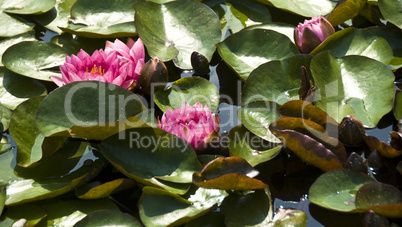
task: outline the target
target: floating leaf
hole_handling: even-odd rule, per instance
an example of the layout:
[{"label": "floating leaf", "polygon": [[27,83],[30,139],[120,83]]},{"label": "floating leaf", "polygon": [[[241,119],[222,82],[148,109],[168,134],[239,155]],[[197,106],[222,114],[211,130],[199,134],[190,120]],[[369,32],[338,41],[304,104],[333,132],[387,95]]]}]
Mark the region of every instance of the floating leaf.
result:
[{"label": "floating leaf", "polygon": [[394,99],[393,110],[394,115],[396,119],[396,120],[400,121],[398,120],[402,119],[402,92],[398,90],[395,93]]},{"label": "floating leaf", "polygon": [[229,148],[230,156],[238,156],[244,158],[251,166],[255,166],[261,163],[268,161],[272,159],[278,155],[282,148],[282,146],[276,146],[272,148],[271,147],[263,149],[256,147],[267,142],[263,140],[248,130],[242,125],[240,125],[233,128],[229,133]]},{"label": "floating leaf", "polygon": [[316,88],[320,95],[316,95],[316,105],[326,112],[337,121],[339,122],[347,115],[353,115],[362,122],[365,127],[375,127],[382,116],[389,112],[392,107],[392,100],[395,89],[394,81],[395,77],[391,71],[384,65],[378,61],[361,56],[347,56],[340,58],[332,57],[327,50],[315,56],[312,61],[310,67]]},{"label": "floating leaf", "polygon": [[5,204],[6,198],[6,189],[5,185],[0,185],[0,215],[1,215]]},{"label": "floating leaf", "polygon": [[113,193],[133,187],[136,185],[134,181],[130,179],[124,178],[119,178],[121,179],[116,179],[105,183],[97,182],[91,182],[87,184],[76,189],[75,193],[78,198],[83,199],[94,199],[105,198],[112,194]]},{"label": "floating leaf", "polygon": [[276,136],[291,150],[300,158],[304,161],[321,169],[324,171],[328,171],[336,169],[344,169],[338,157],[321,143],[309,136],[299,132],[287,129],[279,130],[275,128],[277,122],[275,122],[270,125],[270,129],[272,133]]},{"label": "floating leaf", "polygon": [[319,15],[325,15],[331,12],[335,6],[336,5],[332,2],[328,0],[300,0],[296,2],[292,0],[257,0],[265,4],[272,5],[276,7],[277,8],[292,12],[306,17],[311,17]]},{"label": "floating leaf", "polygon": [[255,101],[248,103],[238,110],[238,117],[245,127],[253,133],[262,138],[268,141],[277,143],[281,141],[273,135],[269,130],[269,124],[281,118],[278,112],[279,106],[277,103],[269,101]]},{"label": "floating leaf", "polygon": [[208,0],[202,2],[207,5],[214,10],[219,17],[221,24],[222,37],[221,40],[222,40],[226,37],[228,32],[235,33],[246,27],[263,22],[271,22],[271,16],[268,8],[263,5],[255,0],[244,1],[228,0],[230,1],[218,0]]},{"label": "floating leaf", "polygon": [[22,204],[24,205],[11,206],[7,207],[7,210],[4,215],[4,220],[2,220],[2,224],[5,221],[12,220],[13,223],[14,221],[14,225],[18,225],[17,224],[16,222],[22,219],[26,220],[27,226],[34,226],[46,218],[47,214],[46,213],[42,208],[35,204]]},{"label": "floating leaf", "polygon": [[391,0],[378,0],[378,5],[381,12],[385,19],[390,22],[402,29],[402,20],[401,13],[400,9],[402,8],[402,2],[398,0],[399,1]]},{"label": "floating leaf", "polygon": [[134,36],[136,35],[136,31],[133,20],[135,11],[132,6],[140,0],[121,0],[99,1],[94,2],[93,0],[77,0],[71,8],[71,14],[69,20],[69,22],[66,27],[59,27],[61,30],[81,36],[93,38],[106,38]]},{"label": "floating leaf", "polygon": [[292,41],[286,36],[275,31],[263,29],[253,29],[251,30],[244,30],[230,36],[218,44],[218,51],[223,60],[235,70],[242,80],[246,80],[252,71],[262,64],[274,60],[281,60],[299,53],[298,49]]},{"label": "floating leaf", "polygon": [[[288,118],[283,118],[271,123],[270,128],[271,130],[290,131],[294,131],[298,132],[315,140],[319,143],[323,145],[329,150],[336,155],[336,156],[341,162],[345,162],[347,157],[346,150],[342,143],[338,139],[329,136],[326,130],[320,125],[310,120],[306,119],[299,118],[287,117]],[[304,154],[302,152],[297,155]],[[291,146],[294,147],[294,145]]]},{"label": "floating leaf", "polygon": [[7,1],[2,1],[1,7],[0,9],[4,11],[4,12],[18,14],[40,14],[49,11],[56,4],[56,0],[40,0],[42,1],[30,0],[19,1],[5,0]]},{"label": "floating leaf", "polygon": [[192,106],[199,101],[203,105],[207,105],[212,114],[217,110],[219,103],[219,92],[216,86],[207,80],[201,77],[185,77],[187,78],[182,78],[172,83],[171,86],[164,90],[159,90],[155,92],[154,97],[155,102],[162,111],[165,112],[167,108],[180,108],[185,101]]},{"label": "floating leaf", "polygon": [[25,41],[16,44],[8,48],[4,53],[2,58],[2,62],[7,68],[16,73],[29,77],[40,80],[51,81],[49,76],[60,76],[60,73],[52,72],[50,69],[58,66],[64,63],[66,55],[66,53],[63,48],[51,43],[41,42],[31,42]]},{"label": "floating leaf", "polygon": [[272,30],[287,36],[294,44],[294,32],[295,28],[293,25],[282,23],[277,23],[271,22],[273,23],[264,23],[250,26],[245,28],[244,30],[261,29]]},{"label": "floating leaf", "polygon": [[[192,182],[192,173],[201,169],[201,165],[197,159],[195,152],[189,144],[176,136],[168,133],[160,129],[154,128],[136,128],[130,129],[114,135],[103,141],[100,145],[100,151],[117,169],[129,177],[143,184],[157,186],[161,187],[173,192],[183,194],[188,189],[188,185],[184,184],[169,184],[164,181],[178,183],[188,183]],[[179,189],[174,188],[175,185],[180,186]]]},{"label": "floating leaf", "polygon": [[[45,210],[47,214],[47,226],[73,226],[82,219],[96,211],[100,211],[101,210],[105,212],[110,211],[119,211],[119,208],[112,201],[108,199],[88,200],[70,200],[54,199],[38,204]],[[101,219],[104,224],[106,219]]]},{"label": "floating leaf", "polygon": [[272,222],[273,226],[298,226],[303,227],[307,226],[307,217],[306,213],[300,210],[286,209],[279,208]]},{"label": "floating leaf", "polygon": [[0,104],[12,110],[14,110],[18,105],[26,100],[31,97],[45,95],[47,94],[46,87],[41,83],[37,80],[16,74],[12,72],[4,67],[0,67]]},{"label": "floating leaf", "polygon": [[39,15],[35,15],[34,18],[39,21],[39,23],[49,29],[60,34],[63,31],[58,27],[66,27],[68,24],[68,20],[70,15],[70,11],[73,4],[78,0],[58,0],[57,2],[56,0],[56,5],[49,11],[45,13]]},{"label": "floating leaf", "polygon": [[227,195],[225,191],[213,189],[206,189],[200,188],[187,199],[181,197],[168,191],[151,187],[145,187],[139,202],[139,213],[141,220],[145,226],[153,226],[157,227],[161,226],[177,226],[181,225],[206,213],[213,208],[215,204],[220,204]]},{"label": "floating leaf", "polygon": [[377,150],[381,155],[382,156],[388,158],[394,158],[402,155],[402,151],[394,149],[394,148],[390,146],[386,143],[381,141],[375,137],[373,136],[367,136],[364,138],[365,142],[371,150]]},{"label": "floating leaf", "polygon": [[[63,145],[67,138],[56,137],[52,140],[46,139],[44,135],[37,129],[35,122],[36,110],[44,98],[42,95],[38,97],[34,97],[21,104],[14,110],[10,124],[10,135],[16,143],[18,148],[16,160],[19,165],[25,167],[38,164],[38,162],[47,158],[59,149]],[[45,143],[49,143],[51,144],[46,146]]]},{"label": "floating leaf", "polygon": [[372,210],[377,213],[386,217],[393,218],[402,218],[402,192],[397,188],[391,185],[375,182],[364,185],[359,190],[356,195],[356,208],[366,210]]},{"label": "floating leaf", "polygon": [[259,180],[251,178],[258,174],[258,171],[251,166],[247,161],[240,157],[234,157],[222,158],[218,158],[212,161],[206,165],[200,173],[196,172],[193,175],[193,182],[196,186],[206,188],[218,189],[225,190],[248,190],[263,189],[269,186]]},{"label": "floating leaf", "polygon": [[100,226],[109,226],[130,227],[142,227],[141,223],[131,215],[124,213],[119,212],[121,211],[115,210],[100,210],[88,214],[88,215],[76,223],[75,223],[74,227]]},{"label": "floating leaf", "polygon": [[375,181],[372,178],[360,172],[349,170],[336,170],[324,174],[319,177],[312,185],[309,190],[308,196],[310,201],[315,204],[323,207],[329,209],[344,212],[348,212],[356,210],[355,200],[357,191],[364,185]]},{"label": "floating leaf", "polygon": [[82,143],[75,141],[70,141],[45,161],[39,165],[29,168],[24,168],[17,166],[15,160],[14,149],[0,155],[0,184],[7,184],[7,196],[6,205],[12,205],[50,198],[63,194],[71,190],[78,185],[86,182],[99,172],[105,162],[103,158],[95,156],[94,152],[86,143]]},{"label": "floating leaf", "polygon": [[95,50],[104,49],[107,39],[97,39],[78,36],[76,36],[70,33],[63,33],[60,35],[55,37],[50,41],[64,48],[68,54],[69,55],[73,55],[71,54],[77,55],[77,53],[79,53],[81,49],[85,51],[90,54],[92,54]]},{"label": "floating leaf", "polygon": [[[37,127],[45,136],[49,136],[67,131],[74,137],[83,137],[87,139],[102,139],[107,135],[111,135],[110,131],[117,133],[119,131],[125,129],[126,124],[115,123],[120,121],[127,124],[134,123],[135,127],[139,121],[140,125],[143,123],[134,118],[132,122],[123,120],[135,115],[146,109],[138,96],[127,90],[119,86],[113,84],[96,81],[80,81],[67,84],[58,88],[49,94],[40,105],[36,115]],[[101,127],[105,125],[109,127]]]},{"label": "floating leaf", "polygon": [[324,51],[328,50],[332,56],[336,57],[340,57],[352,55],[356,55],[365,56],[379,61],[387,65],[391,61],[393,57],[392,50],[386,39],[382,38],[364,30],[353,28],[351,27],[337,32],[329,37],[319,46],[310,53],[314,55]]},{"label": "floating leaf", "polygon": [[272,213],[273,215],[271,196],[269,190],[265,189],[266,190],[257,190],[250,192],[246,194],[232,194],[225,198],[221,206],[221,211],[225,217],[225,221],[226,225],[231,226],[237,227],[244,226],[269,226],[268,224],[272,219]]},{"label": "floating leaf", "polygon": [[282,104],[290,100],[299,99],[299,95],[298,93],[301,82],[300,66],[305,66],[308,70],[312,56],[308,55],[297,55],[280,61],[273,61],[263,64],[254,70],[252,71],[243,88],[242,95],[242,104],[258,100],[271,100],[276,102]]},{"label": "floating leaf", "polygon": [[9,125],[11,117],[12,111],[7,108],[1,105],[0,106],[0,131],[3,132],[7,130],[8,130]]},{"label": "floating leaf", "polygon": [[30,31],[34,28],[35,24],[27,21],[23,19],[16,16],[12,16],[0,10],[0,21],[3,23],[0,23],[0,37],[10,37],[21,34]]},{"label": "floating leaf", "polygon": [[183,69],[191,69],[191,54],[195,51],[203,55],[210,61],[215,50],[215,44],[219,42],[221,36],[219,19],[212,9],[201,3],[190,0],[179,0],[160,4],[148,1],[140,2],[135,5],[135,26],[140,37],[146,47],[148,52],[151,57],[157,57],[163,61],[173,60],[176,66]]},{"label": "floating leaf", "polygon": [[[0,41],[0,60],[2,59],[2,56],[6,49],[15,44],[20,42],[27,41],[36,41],[36,39],[34,35],[34,31],[31,31],[18,35],[4,39]],[[0,61],[0,66],[4,66],[2,62]]]},{"label": "floating leaf", "polygon": [[345,0],[347,1],[343,1],[340,5],[335,8],[327,18],[328,20],[332,25],[332,26],[336,26],[344,22],[349,19],[351,19],[358,15],[360,11],[363,7],[366,4],[367,0]]},{"label": "floating leaf", "polygon": [[312,121],[322,126],[324,126],[328,124],[331,124],[338,127],[338,123],[324,111],[318,107],[315,106],[311,103],[306,101],[300,100],[292,100],[287,102],[280,106],[279,110],[279,114],[283,117],[293,117],[307,119]]},{"label": "floating leaf", "polygon": [[184,225],[184,227],[202,227],[206,226],[211,227],[216,227],[225,226],[224,216],[220,213],[212,211],[200,217],[191,221]]}]

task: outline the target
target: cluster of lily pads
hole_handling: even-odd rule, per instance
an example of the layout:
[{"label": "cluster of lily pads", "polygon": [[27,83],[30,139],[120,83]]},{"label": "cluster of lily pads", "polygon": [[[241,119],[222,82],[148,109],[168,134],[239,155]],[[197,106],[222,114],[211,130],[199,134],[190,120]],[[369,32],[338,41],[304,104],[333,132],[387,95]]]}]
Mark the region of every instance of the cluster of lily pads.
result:
[{"label": "cluster of lily pads", "polygon": [[[0,145],[0,226],[107,226],[306,226],[320,223],[326,226],[364,225],[402,223],[402,130],[398,131],[398,120],[402,120],[402,92],[398,89],[402,64],[402,2],[392,0],[260,0],[256,1],[226,0],[101,0],[31,0],[19,1],[5,0],[0,2],[0,108],[2,139]],[[373,128],[382,124],[395,125],[389,144],[366,134],[366,128]],[[278,199],[303,203],[307,197],[311,203],[306,207],[279,207],[273,203]]]}]

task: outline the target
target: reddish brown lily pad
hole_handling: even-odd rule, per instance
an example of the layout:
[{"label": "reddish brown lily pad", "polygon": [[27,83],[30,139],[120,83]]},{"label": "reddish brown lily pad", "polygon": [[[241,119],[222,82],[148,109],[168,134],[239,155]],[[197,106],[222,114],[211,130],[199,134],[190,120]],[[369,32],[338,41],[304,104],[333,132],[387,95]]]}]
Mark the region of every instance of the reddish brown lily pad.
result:
[{"label": "reddish brown lily pad", "polygon": [[364,185],[359,190],[356,195],[356,208],[359,209],[366,210],[364,211],[372,210],[377,213],[389,218],[402,218],[402,192],[397,188],[391,185],[375,182]]},{"label": "reddish brown lily pad", "polygon": [[290,117],[286,117],[278,120],[274,122],[270,125],[270,128],[278,130],[292,130],[308,136],[320,143],[336,155],[341,162],[346,162],[346,150],[342,143],[337,139],[329,136],[326,130],[320,125],[313,121],[305,119],[299,118]]},{"label": "reddish brown lily pad", "polygon": [[276,136],[291,150],[300,158],[306,162],[310,164],[319,168],[324,171],[328,171],[338,169],[344,169],[338,157],[321,143],[309,136],[292,130],[278,130],[274,128],[276,127],[271,127],[275,122],[270,125],[270,129],[272,133]]},{"label": "reddish brown lily pad", "polygon": [[255,176],[260,172],[255,169],[245,160],[243,158],[234,156],[235,157],[222,158],[218,158],[208,163],[203,169],[201,173],[195,172],[193,175],[193,182],[196,186],[206,188],[226,190],[249,190],[262,189],[268,187],[266,184],[259,180],[251,178]]},{"label": "reddish brown lily pad", "polygon": [[376,137],[372,136],[366,136],[365,139],[365,141],[368,146],[371,150],[377,150],[381,155],[382,156],[388,158],[394,158],[399,156],[402,155],[402,151],[398,150],[395,149],[384,142],[380,141]]}]

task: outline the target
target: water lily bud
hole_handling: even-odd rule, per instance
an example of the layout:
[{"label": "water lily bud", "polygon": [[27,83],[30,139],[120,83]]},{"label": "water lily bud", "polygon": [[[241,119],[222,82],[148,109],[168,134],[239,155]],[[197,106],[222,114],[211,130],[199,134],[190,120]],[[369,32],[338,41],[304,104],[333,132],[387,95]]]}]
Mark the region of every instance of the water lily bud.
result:
[{"label": "water lily bud", "polygon": [[209,74],[210,70],[209,67],[209,63],[206,57],[201,54],[197,52],[193,52],[191,56],[191,64],[193,68],[195,73],[199,75],[205,75]]},{"label": "water lily bud", "polygon": [[367,158],[368,165],[371,167],[378,168],[382,167],[383,165],[382,158],[378,151],[377,150],[373,150]]},{"label": "water lily bud", "polygon": [[305,20],[303,24],[299,23],[295,30],[294,35],[295,41],[301,53],[308,54],[323,42],[326,38],[336,32],[331,24],[331,23],[322,16],[314,17],[310,20]]},{"label": "water lily bud", "polygon": [[140,73],[140,76],[139,81],[143,91],[147,94],[151,94],[151,90],[155,91],[159,89],[164,89],[168,81],[168,71],[164,63],[161,61],[156,57],[152,59],[151,59],[145,64]]},{"label": "water lily bud", "polygon": [[355,171],[360,172],[366,173],[367,171],[367,167],[365,163],[364,164],[364,159],[358,154],[354,152],[352,152],[347,159],[345,164],[345,168],[350,169]]},{"label": "water lily bud", "polygon": [[339,126],[339,140],[345,144],[348,145],[352,146],[356,146],[362,144],[364,140],[365,134],[365,129],[361,122],[356,118],[348,115],[348,116],[344,117],[340,125]]},{"label": "water lily bud", "polygon": [[366,227],[386,227],[390,226],[388,221],[387,218],[384,217],[378,214],[371,210],[367,212],[366,212],[363,217],[363,226]]}]

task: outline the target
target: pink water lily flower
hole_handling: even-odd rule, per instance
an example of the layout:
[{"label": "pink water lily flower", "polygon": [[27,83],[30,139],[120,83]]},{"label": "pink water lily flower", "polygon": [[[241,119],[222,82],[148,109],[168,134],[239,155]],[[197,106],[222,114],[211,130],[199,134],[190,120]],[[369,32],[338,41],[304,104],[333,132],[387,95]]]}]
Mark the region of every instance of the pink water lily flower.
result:
[{"label": "pink water lily flower", "polygon": [[167,132],[175,135],[186,141],[196,150],[202,150],[205,146],[211,139],[213,134],[219,133],[219,118],[216,114],[212,114],[206,104],[205,106],[198,102],[192,106],[185,102],[179,109],[177,108],[172,111],[169,107],[166,111],[159,122],[159,127]]},{"label": "pink water lily flower", "polygon": [[125,88],[128,89],[133,87],[133,85],[138,84],[139,73],[144,65],[144,61],[145,53],[143,43],[139,38],[137,42],[135,42],[130,38],[127,45],[117,39],[114,43],[107,41],[105,51],[101,49],[94,52],[91,56],[83,50],[82,50],[76,55],[67,56],[64,64],[60,66],[62,78],[53,76],[50,79],[59,86],[62,86],[71,82],[80,81],[92,80],[112,83]]},{"label": "pink water lily flower", "polygon": [[303,24],[299,23],[295,30],[294,35],[295,41],[301,53],[308,54],[323,42],[327,38],[335,32],[334,28],[329,21],[322,16],[314,17],[310,20],[305,20]]}]

